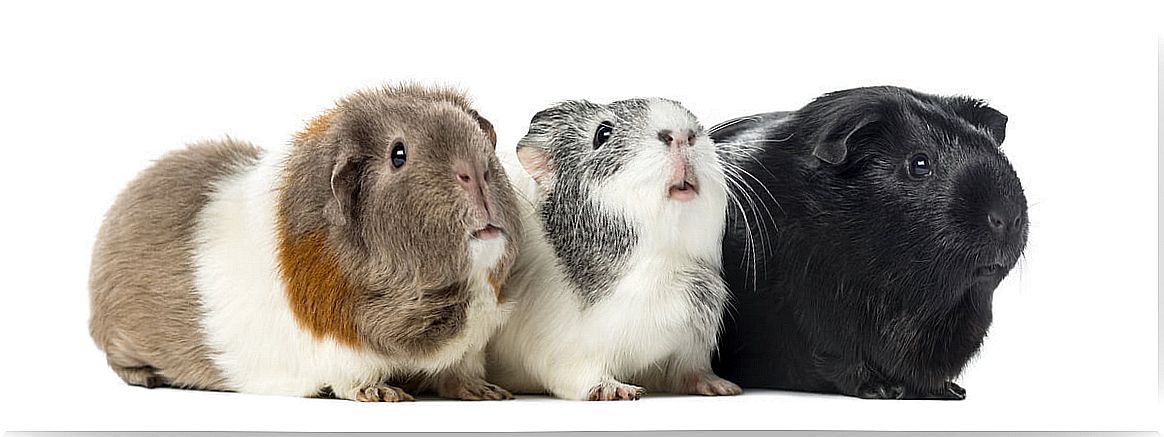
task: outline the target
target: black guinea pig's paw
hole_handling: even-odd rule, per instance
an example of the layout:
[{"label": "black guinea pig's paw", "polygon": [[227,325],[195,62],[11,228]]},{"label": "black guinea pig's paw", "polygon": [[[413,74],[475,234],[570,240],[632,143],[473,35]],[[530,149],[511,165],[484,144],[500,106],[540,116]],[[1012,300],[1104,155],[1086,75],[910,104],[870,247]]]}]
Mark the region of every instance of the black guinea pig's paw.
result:
[{"label": "black guinea pig's paw", "polygon": [[963,400],[966,396],[966,390],[954,382],[948,381],[945,382],[943,387],[940,391],[938,399],[953,400]]},{"label": "black guinea pig's paw", "polygon": [[857,389],[856,396],[863,399],[902,399],[905,392],[904,386],[900,384],[894,384],[883,382],[865,382]]},{"label": "black guinea pig's paw", "polygon": [[966,396],[966,390],[957,384],[949,381],[946,381],[936,388],[929,391],[911,393],[906,396],[907,399],[940,400],[963,400]]}]

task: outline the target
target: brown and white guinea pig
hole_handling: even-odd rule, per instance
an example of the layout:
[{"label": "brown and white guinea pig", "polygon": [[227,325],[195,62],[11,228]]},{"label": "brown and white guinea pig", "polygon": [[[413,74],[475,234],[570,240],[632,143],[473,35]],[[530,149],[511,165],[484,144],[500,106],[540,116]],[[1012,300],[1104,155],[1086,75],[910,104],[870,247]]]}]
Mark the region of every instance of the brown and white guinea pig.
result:
[{"label": "brown and white guinea pig", "polygon": [[506,399],[512,395],[484,379],[483,349],[512,306],[500,288],[516,255],[520,223],[513,215],[516,197],[494,152],[496,137],[490,123],[475,112],[465,97],[455,91],[409,85],[357,91],[308,124],[285,153],[268,153],[247,143],[230,140],[200,143],[166,155],[129,184],[108,212],[94,247],[91,271],[91,334],[117,375],[129,384],[300,396],[331,395],[360,402],[412,400],[410,394],[385,382],[395,378],[421,379],[440,396],[461,399]]},{"label": "brown and white guinea pig", "polygon": [[712,374],[710,362],[728,292],[719,274],[727,192],[716,148],[694,116],[677,102],[660,99],[631,99],[603,105],[582,101],[567,101],[537,113],[506,167],[520,193],[530,201],[522,203],[526,237],[506,290],[518,301],[513,316],[489,345],[489,377],[518,392],[549,393],[565,399],[614,400],[637,399],[647,389],[706,395],[729,395],[741,392],[736,385]]},{"label": "brown and white guinea pig", "polygon": [[735,302],[720,347],[716,370],[744,386],[839,393],[866,398],[962,399],[966,392],[953,381],[980,346],[990,324],[993,291],[1017,262],[1025,247],[1028,228],[1026,200],[1018,177],[1000,148],[1005,136],[1007,117],[978,99],[932,95],[898,87],[868,87],[828,93],[795,112],[761,114],[725,122],[711,130],[715,141],[757,149],[736,159],[737,169],[751,175],[748,194],[754,199],[731,222],[724,241],[725,271]]}]

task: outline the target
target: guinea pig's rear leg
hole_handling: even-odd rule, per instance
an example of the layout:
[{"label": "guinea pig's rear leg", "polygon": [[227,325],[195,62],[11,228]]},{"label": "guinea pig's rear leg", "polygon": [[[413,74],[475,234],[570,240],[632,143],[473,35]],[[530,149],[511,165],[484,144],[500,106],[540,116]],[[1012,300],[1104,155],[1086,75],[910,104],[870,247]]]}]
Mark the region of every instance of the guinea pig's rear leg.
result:
[{"label": "guinea pig's rear leg", "polygon": [[125,342],[113,341],[106,346],[107,363],[115,373],[125,382],[130,385],[152,388],[167,386],[171,383],[167,378],[159,374],[158,369],[137,358],[127,350],[130,350],[122,345]]},{"label": "guinea pig's rear leg", "polygon": [[169,386],[169,380],[158,374],[156,368],[150,366],[124,367],[110,364],[115,373],[128,384],[150,388]]},{"label": "guinea pig's rear leg", "polygon": [[451,399],[468,400],[504,400],[513,399],[513,395],[508,391],[485,380],[484,351],[474,351],[469,353],[458,363],[436,375],[434,383],[438,396]]}]

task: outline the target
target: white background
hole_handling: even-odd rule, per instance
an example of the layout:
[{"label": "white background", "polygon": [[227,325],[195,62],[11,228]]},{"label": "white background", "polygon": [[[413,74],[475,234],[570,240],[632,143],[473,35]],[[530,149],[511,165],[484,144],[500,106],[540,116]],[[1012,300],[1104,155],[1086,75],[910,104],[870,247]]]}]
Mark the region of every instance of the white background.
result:
[{"label": "white background", "polygon": [[[0,188],[4,204],[0,219],[0,319],[2,378],[0,429],[208,429],[318,431],[640,429],[1158,429],[1157,304],[1157,163],[1159,4],[1150,2],[1093,6],[972,1],[942,8],[926,3],[829,3],[756,5],[719,0],[702,2],[575,1],[568,4],[449,2],[370,3],[98,2],[4,2],[0,9]],[[201,138],[229,135],[279,149],[306,120],[352,89],[406,79],[461,86],[474,96],[477,107],[497,127],[501,148],[513,148],[533,113],[555,101],[582,97],[601,102],[636,96],[661,96],[681,100],[707,124],[756,112],[797,108],[822,92],[863,85],[896,84],[936,93],[963,93],[987,99],[1010,118],[1005,148],[1025,186],[1032,224],[1026,259],[996,292],[994,325],[984,348],[960,381],[970,392],[964,402],[876,402],[829,396],[753,391],[741,397],[717,399],[655,396],[633,403],[582,403],[538,398],[498,403],[427,401],[395,405],[127,387],[113,374],[86,333],[88,254],[103,213],[126,182],[160,154]]]}]

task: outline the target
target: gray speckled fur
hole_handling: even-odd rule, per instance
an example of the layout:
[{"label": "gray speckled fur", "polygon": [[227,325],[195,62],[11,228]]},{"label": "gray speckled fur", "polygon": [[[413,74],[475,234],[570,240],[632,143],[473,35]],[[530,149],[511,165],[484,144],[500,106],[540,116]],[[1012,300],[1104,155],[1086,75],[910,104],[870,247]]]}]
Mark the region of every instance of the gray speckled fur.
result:
[{"label": "gray speckled fur", "polygon": [[[618,172],[631,157],[631,151],[641,139],[631,134],[643,131],[647,123],[649,101],[643,99],[632,99],[601,105],[585,101],[567,101],[540,112],[534,116],[528,133],[519,144],[518,148],[536,145],[547,150],[555,166],[555,183],[539,206],[539,213],[545,226],[547,236],[562,266],[580,294],[584,305],[591,305],[601,299],[626,269],[627,258],[638,241],[638,235],[627,220],[602,210],[590,196],[590,187]],[[616,126],[609,140],[594,154],[592,139],[597,126],[604,121],[614,122]]]}]

